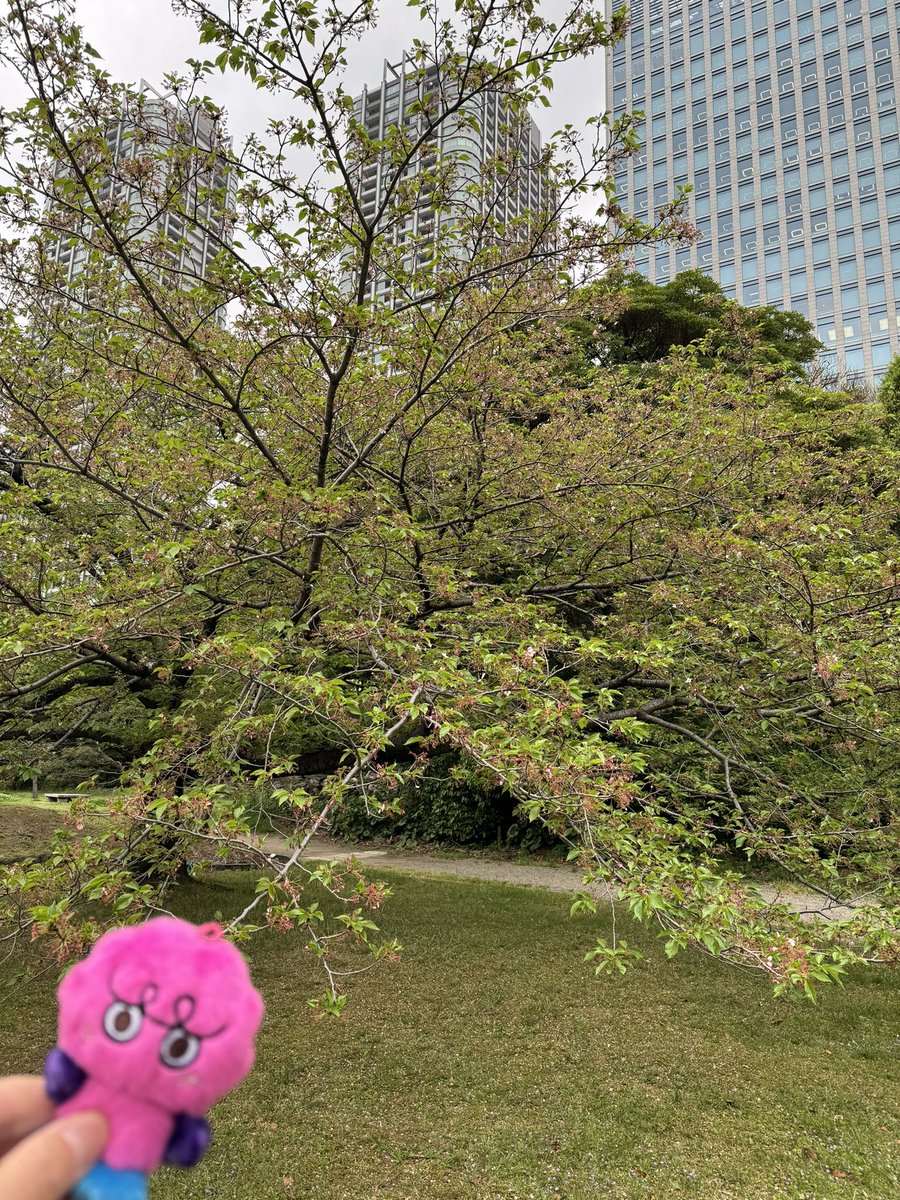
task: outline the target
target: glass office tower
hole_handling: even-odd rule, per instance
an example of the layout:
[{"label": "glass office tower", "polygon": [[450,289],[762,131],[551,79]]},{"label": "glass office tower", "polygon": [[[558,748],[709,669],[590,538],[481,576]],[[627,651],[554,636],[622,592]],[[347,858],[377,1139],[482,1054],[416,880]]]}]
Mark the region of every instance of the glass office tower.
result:
[{"label": "glass office tower", "polygon": [[701,239],[689,248],[638,249],[636,269],[661,284],[681,270],[698,267],[720,281],[728,295],[747,305],[768,304],[800,311],[810,319],[834,364],[849,375],[876,381],[900,347],[900,154],[895,76],[900,76],[899,0],[632,0],[630,31],[610,52],[607,105],[615,114],[643,110],[642,151],[617,170],[616,186],[624,209],[644,218],[673,195],[677,184],[693,184],[687,208]]}]

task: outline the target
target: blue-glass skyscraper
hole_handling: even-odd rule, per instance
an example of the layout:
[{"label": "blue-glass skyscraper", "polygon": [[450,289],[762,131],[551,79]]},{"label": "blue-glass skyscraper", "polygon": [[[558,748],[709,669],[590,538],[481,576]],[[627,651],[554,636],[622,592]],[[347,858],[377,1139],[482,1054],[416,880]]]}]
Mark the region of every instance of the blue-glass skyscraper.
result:
[{"label": "blue-glass skyscraper", "polygon": [[808,316],[836,365],[849,374],[876,380],[900,348],[900,149],[895,80],[900,77],[899,0],[632,0],[630,31],[610,52],[607,105],[615,114],[643,110],[642,151],[617,170],[616,186],[623,209],[643,218],[672,197],[678,184],[693,185],[687,208],[701,239],[689,248],[639,248],[636,268],[660,284],[681,270],[698,267],[719,280],[728,294],[747,305],[766,304],[797,310]]}]

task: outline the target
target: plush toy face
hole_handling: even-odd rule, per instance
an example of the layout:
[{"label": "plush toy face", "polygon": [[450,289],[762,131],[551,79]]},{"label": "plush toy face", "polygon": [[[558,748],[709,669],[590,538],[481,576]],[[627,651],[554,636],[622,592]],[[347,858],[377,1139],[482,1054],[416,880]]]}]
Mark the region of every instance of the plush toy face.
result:
[{"label": "plush toy face", "polygon": [[140,926],[110,931],[99,940],[88,957],[68,972],[59,987],[59,1045],[93,1080],[170,1112],[200,1116],[248,1073],[254,1060],[254,1039],[262,1018],[263,1002],[251,983],[246,961],[215,926],[198,927],[180,919],[162,917]]}]

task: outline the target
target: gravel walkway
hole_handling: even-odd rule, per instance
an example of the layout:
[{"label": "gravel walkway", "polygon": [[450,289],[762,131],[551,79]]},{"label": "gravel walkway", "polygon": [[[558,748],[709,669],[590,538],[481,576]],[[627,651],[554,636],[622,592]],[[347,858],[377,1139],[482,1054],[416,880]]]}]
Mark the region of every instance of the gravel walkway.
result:
[{"label": "gravel walkway", "polygon": [[[527,865],[476,857],[436,857],[416,852],[391,849],[363,849],[322,838],[313,838],[303,855],[308,860],[339,860],[352,856],[363,862],[393,870],[421,874],[431,874],[506,883],[518,886],[538,887],[556,892],[573,893],[584,889],[580,871],[568,864],[550,865]],[[823,916],[831,919],[851,916],[851,908],[833,904],[825,898],[791,885],[759,883],[757,887],[765,901],[782,903],[805,916]],[[285,857],[292,853],[287,840],[279,835],[269,835],[261,847],[269,854]],[[598,898],[613,899],[611,890],[599,887],[592,889]]]}]

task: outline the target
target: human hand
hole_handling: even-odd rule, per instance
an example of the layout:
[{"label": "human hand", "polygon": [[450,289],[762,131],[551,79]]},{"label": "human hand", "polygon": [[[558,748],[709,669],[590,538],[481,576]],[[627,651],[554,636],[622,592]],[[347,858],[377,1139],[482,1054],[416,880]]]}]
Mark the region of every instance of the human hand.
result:
[{"label": "human hand", "polygon": [[98,1113],[86,1112],[54,1120],[55,1108],[45,1093],[43,1080],[39,1077],[16,1076],[0,1079],[0,1200],[61,1200],[99,1159],[108,1139],[106,1120]]}]

